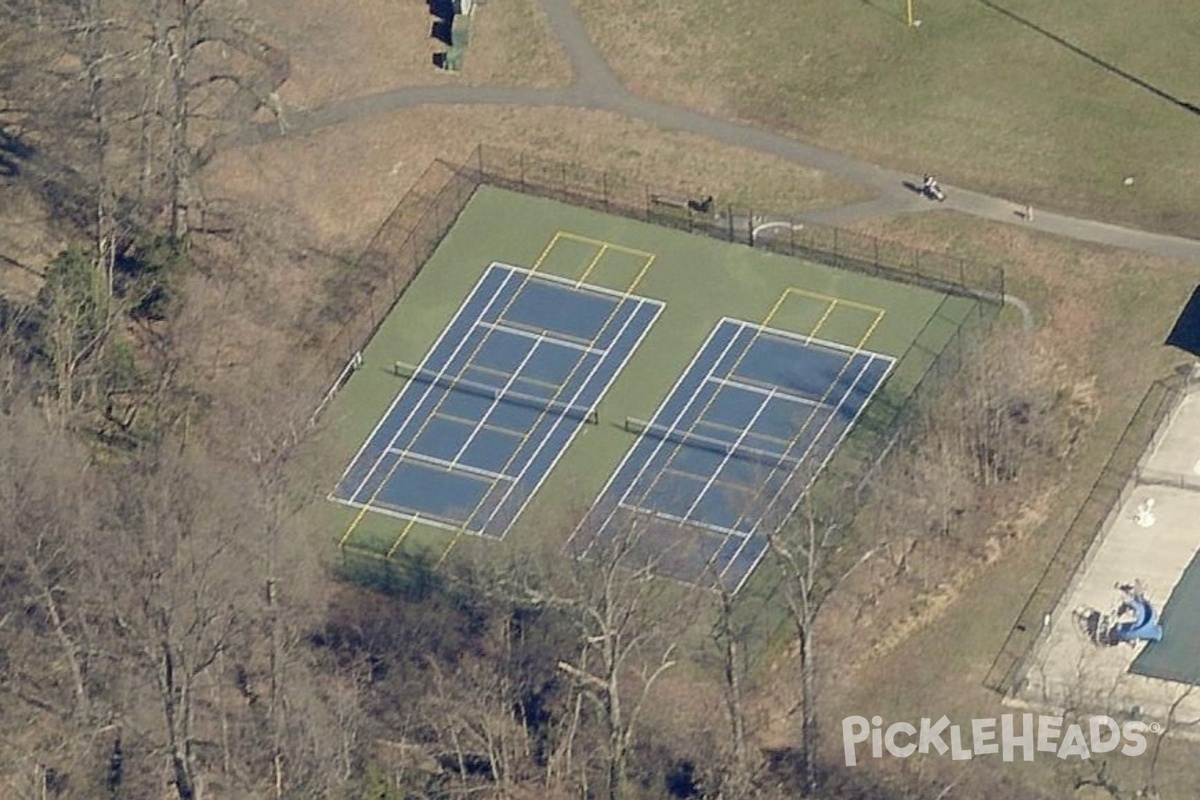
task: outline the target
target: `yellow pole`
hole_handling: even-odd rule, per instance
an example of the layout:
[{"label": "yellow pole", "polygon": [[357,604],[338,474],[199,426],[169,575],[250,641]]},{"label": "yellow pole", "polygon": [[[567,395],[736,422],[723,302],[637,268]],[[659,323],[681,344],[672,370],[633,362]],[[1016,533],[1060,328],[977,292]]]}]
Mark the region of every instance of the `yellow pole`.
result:
[{"label": "yellow pole", "polygon": [[907,5],[907,25],[911,27],[914,25],[914,13],[913,0],[907,0],[906,7]]}]

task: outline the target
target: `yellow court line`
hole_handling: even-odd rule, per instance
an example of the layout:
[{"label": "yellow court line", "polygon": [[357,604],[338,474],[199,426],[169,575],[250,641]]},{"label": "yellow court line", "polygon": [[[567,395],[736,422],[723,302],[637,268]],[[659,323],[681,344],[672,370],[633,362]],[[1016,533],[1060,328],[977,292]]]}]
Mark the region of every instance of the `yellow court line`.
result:
[{"label": "yellow court line", "polygon": [[601,245],[596,255],[587,266],[582,274],[578,279],[576,283],[577,287],[581,286],[586,280],[605,253],[609,249],[609,245]]},{"label": "yellow court line", "polygon": [[[632,295],[651,267],[656,257],[650,253],[647,262],[624,291],[621,297],[597,331],[596,336],[589,341],[589,346],[595,346],[597,341],[615,317],[618,311]],[[571,382],[576,372],[582,365],[585,359],[579,358],[550,400],[550,404],[554,403],[562,392]],[[465,525],[458,530],[437,562],[435,568],[440,566],[448,557],[466,530]],[[528,438],[528,431],[522,438],[522,444],[515,449],[501,468],[497,472],[502,475],[508,474],[509,468]],[[469,520],[474,517],[493,490],[498,480],[497,478],[465,519]],[[543,410],[531,428],[530,432],[539,426],[543,417],[549,412],[548,408]]]},{"label": "yellow court line", "polygon": [[394,554],[406,537],[416,524],[418,520],[418,516],[412,516],[389,550],[386,555],[386,559],[391,559]]},{"label": "yellow court line", "polygon": [[788,297],[791,290],[786,288],[759,325],[766,327],[779,311],[785,301]]},{"label": "yellow court line", "polygon": [[490,423],[480,425],[478,420],[473,420],[460,417],[450,414],[440,413],[439,417],[446,420],[471,427],[478,427],[482,430],[494,432],[509,436],[519,437],[522,433],[514,429],[510,429]]},{"label": "yellow court line", "polygon": [[824,325],[832,314],[838,304],[836,300],[831,302],[808,336],[806,344],[811,344],[812,340],[816,337],[817,333]]},{"label": "yellow court line", "polygon": [[843,298],[824,294],[797,287],[790,287],[784,290],[784,295],[793,294],[810,297],[827,303],[835,302],[841,305],[875,313],[881,312],[886,310],[880,307]]},{"label": "yellow court line", "polygon": [[[606,247],[647,257],[647,262],[611,313],[600,330],[604,330],[617,310],[630,296],[647,272],[655,257],[655,255],[596,240],[559,230],[552,237],[523,279],[519,287],[500,312],[499,316],[501,320],[520,294],[521,289],[525,286],[552,251],[557,242],[562,238],[566,238],[596,244],[602,248],[601,255]],[[360,510],[343,535],[341,540],[343,544],[349,539],[403,459],[397,458],[369,499]],[[492,331],[489,330],[466,360],[457,377],[461,377],[485,343],[490,339]],[[431,420],[437,416],[439,410],[449,393],[444,393],[431,413],[423,422],[413,439],[419,438]],[[417,519],[413,517],[400,535],[389,552],[389,557],[399,546],[415,525]],[[459,530],[437,563],[441,564],[449,554],[466,528],[464,524]],[[575,371],[583,362],[581,358],[563,383],[559,387],[552,400],[556,399],[569,382]],[[492,489],[489,490],[466,519],[470,520],[479,509]],[[505,472],[520,449],[518,446],[501,472]],[[595,339],[587,340],[593,346]],[[542,411],[542,415],[549,413],[547,409]],[[599,253],[592,263],[599,260]],[[522,438],[528,438],[528,431]],[[498,481],[493,481],[493,488]]]},{"label": "yellow court line", "polygon": [[555,234],[556,239],[560,237],[573,240],[590,245],[606,247],[617,251],[645,258],[654,258],[656,254],[614,243],[565,231],[560,231]]},{"label": "yellow court line", "polygon": [[560,231],[555,233],[549,242],[535,261],[531,268],[532,271],[537,271],[540,266],[552,250],[557,241],[564,233]]},{"label": "yellow court line", "polygon": [[[471,366],[473,369],[506,378],[510,377],[511,374],[498,369],[476,364]],[[552,388],[558,385],[555,383],[541,379],[522,376],[521,381],[540,385]],[[547,336],[548,331],[542,330],[537,332],[546,338],[552,338]]]}]

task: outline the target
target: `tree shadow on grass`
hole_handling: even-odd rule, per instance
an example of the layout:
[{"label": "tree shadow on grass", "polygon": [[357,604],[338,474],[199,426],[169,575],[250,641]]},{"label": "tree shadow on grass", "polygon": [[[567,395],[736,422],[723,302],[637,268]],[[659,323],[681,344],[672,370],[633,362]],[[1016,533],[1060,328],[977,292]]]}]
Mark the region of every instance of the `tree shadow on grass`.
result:
[{"label": "tree shadow on grass", "polygon": [[20,174],[22,161],[27,161],[35,155],[35,151],[33,147],[23,142],[20,137],[0,128],[0,177],[15,177]]}]

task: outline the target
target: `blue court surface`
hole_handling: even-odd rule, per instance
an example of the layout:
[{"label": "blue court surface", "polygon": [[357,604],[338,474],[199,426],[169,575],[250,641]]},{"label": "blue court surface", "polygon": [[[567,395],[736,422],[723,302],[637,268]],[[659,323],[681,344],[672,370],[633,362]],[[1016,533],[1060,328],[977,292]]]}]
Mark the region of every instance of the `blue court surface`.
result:
[{"label": "blue court surface", "polygon": [[610,387],[660,313],[662,303],[506,265],[491,264],[343,474],[332,496],[340,502],[427,524],[502,538]]},{"label": "blue court surface", "polygon": [[572,539],[571,550],[582,556],[598,541],[636,530],[636,557],[641,563],[652,562],[657,573],[706,586],[722,585],[734,592],[744,583],[767,549],[766,534],[778,528],[786,519],[890,371],[894,358],[730,319],[723,319],[716,325],[690,365],[639,436]]}]

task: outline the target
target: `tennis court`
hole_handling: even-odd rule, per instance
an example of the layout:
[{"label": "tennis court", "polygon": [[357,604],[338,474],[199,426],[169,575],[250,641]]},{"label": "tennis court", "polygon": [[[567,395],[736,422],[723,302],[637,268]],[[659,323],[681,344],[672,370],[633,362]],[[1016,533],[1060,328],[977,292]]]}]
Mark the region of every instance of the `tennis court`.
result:
[{"label": "tennis court", "polygon": [[710,587],[718,581],[731,591],[739,589],[767,550],[767,535],[782,524],[889,373],[894,360],[889,356],[725,317],[716,324],[686,370],[647,424],[629,423],[640,434],[571,540],[576,554],[586,554],[596,541],[638,529],[638,558],[652,561],[657,572]]},{"label": "tennis court", "polygon": [[385,564],[427,557],[436,566],[460,551],[482,559],[507,558],[528,548],[577,555],[634,523],[638,542],[661,573],[691,582],[745,589],[765,553],[766,537],[788,514],[819,473],[853,471],[930,362],[978,307],[975,301],[491,187],[480,187],[361,354],[362,360],[330,406],[340,476],[333,476],[327,513],[343,554]]},{"label": "tennis court", "polygon": [[659,302],[495,262],[485,272],[418,367],[396,365],[394,370],[406,383],[343,474],[332,496],[341,503],[417,522],[501,539],[585,423],[596,421],[596,408],[663,308]]}]

